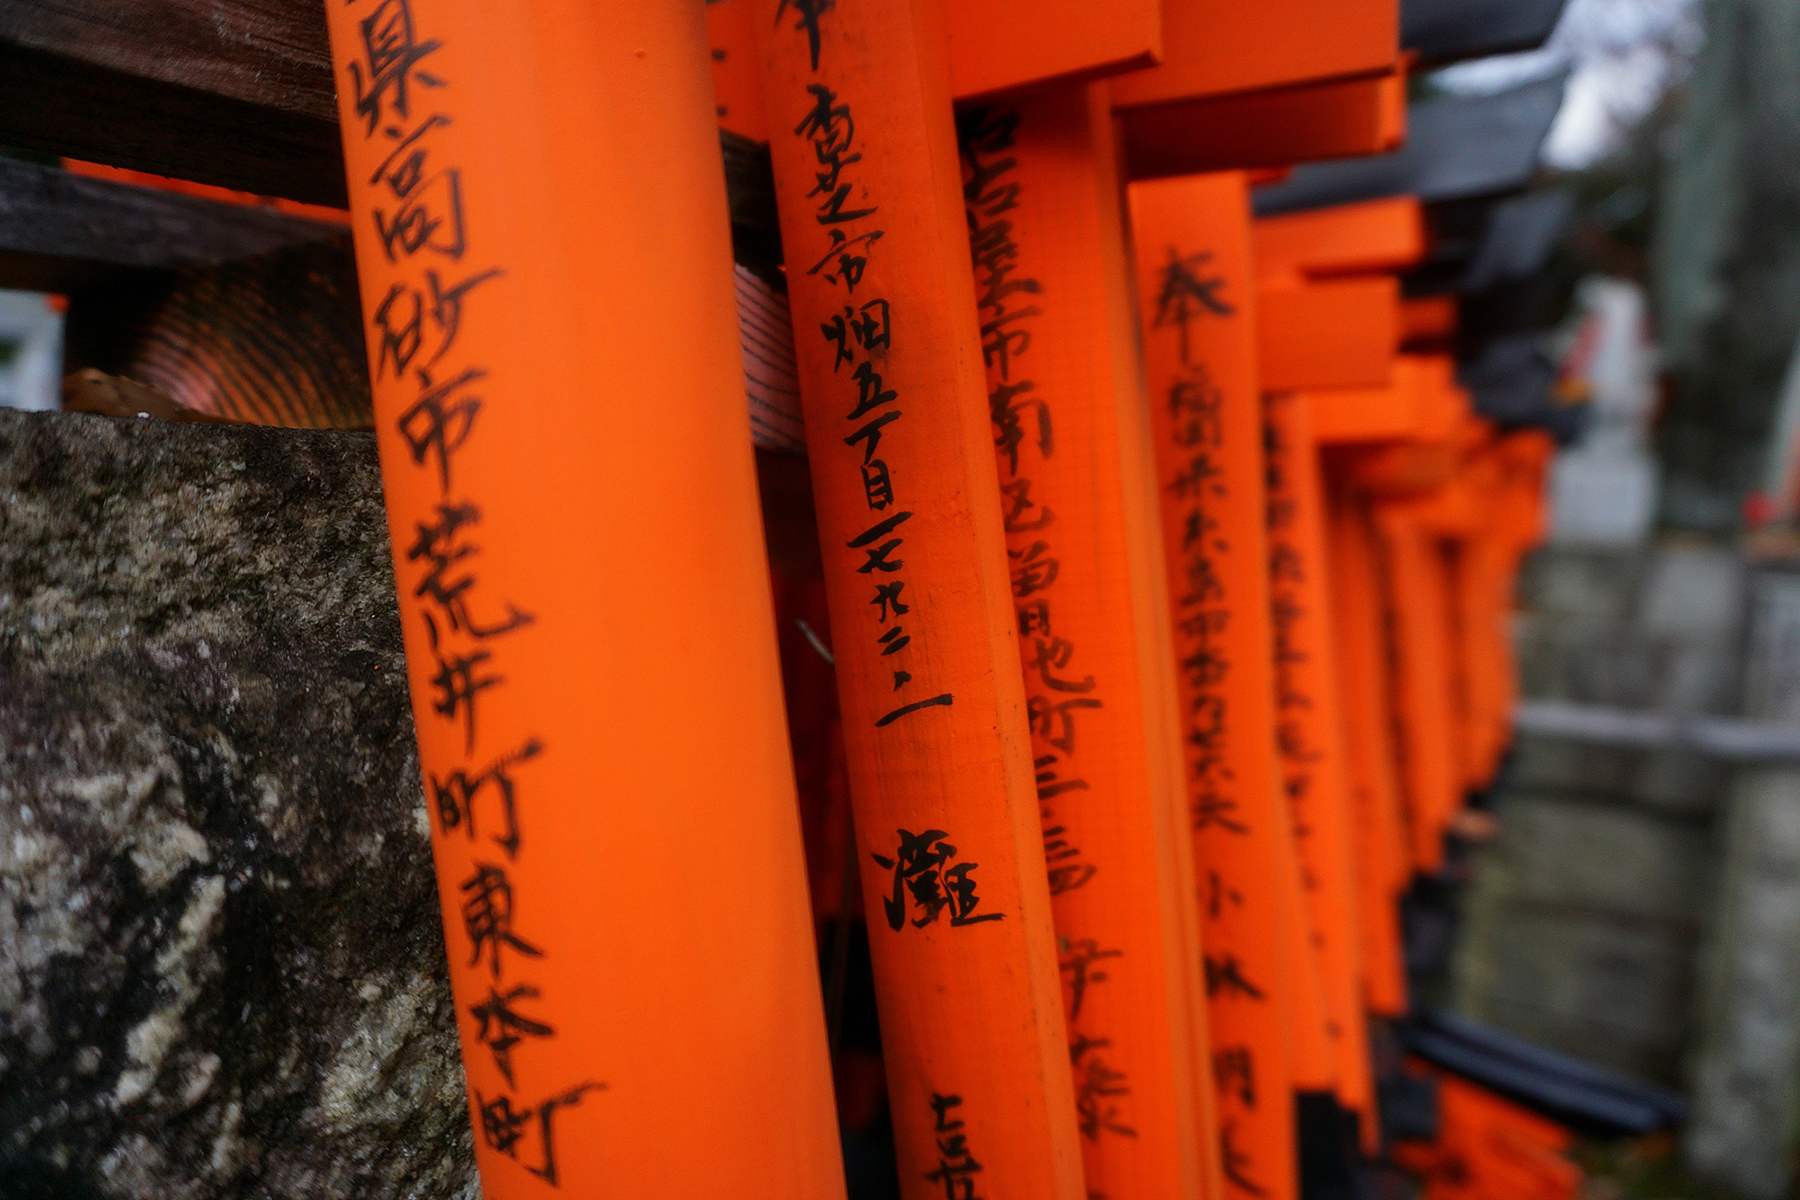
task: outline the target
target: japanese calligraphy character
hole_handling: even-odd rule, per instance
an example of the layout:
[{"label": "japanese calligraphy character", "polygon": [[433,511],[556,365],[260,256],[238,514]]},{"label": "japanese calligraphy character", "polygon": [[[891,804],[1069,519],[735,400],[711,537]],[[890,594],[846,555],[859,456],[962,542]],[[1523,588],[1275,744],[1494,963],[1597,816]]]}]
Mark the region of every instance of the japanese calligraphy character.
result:
[{"label": "japanese calligraphy character", "polygon": [[1236,311],[1217,294],[1226,281],[1221,277],[1203,277],[1202,270],[1214,257],[1208,251],[1182,257],[1174,247],[1168,247],[1168,264],[1163,269],[1153,327],[1161,328],[1174,323],[1179,329],[1181,362],[1187,363],[1190,358],[1188,331],[1189,322],[1208,312],[1218,316],[1230,316]]},{"label": "japanese calligraphy character", "polygon": [[884,510],[894,499],[893,485],[888,466],[882,459],[872,459],[862,465],[861,469],[866,501],[869,508],[876,511]]},{"label": "japanese calligraphy character", "polygon": [[[878,728],[885,727],[908,715],[928,708],[953,705],[954,698],[951,693],[944,693],[927,699],[903,705],[891,711],[875,721],[874,725]],[[900,686],[911,679],[911,675],[906,672],[896,670],[894,674],[894,687],[897,691]],[[952,925],[964,922],[952,921]]]},{"label": "japanese calligraphy character", "polygon": [[895,514],[874,525],[847,543],[848,548],[865,550],[866,562],[856,572],[866,574],[878,570],[887,573],[896,572],[904,566],[904,562],[887,557],[902,544],[903,539],[898,537],[891,538],[878,545],[870,545],[884,538],[913,515],[910,511]]},{"label": "japanese calligraphy character", "polygon": [[966,1123],[962,1119],[947,1120],[949,1110],[963,1104],[959,1095],[945,1096],[933,1092],[930,1103],[936,1117],[937,1146],[940,1154],[940,1162],[934,1170],[925,1174],[924,1179],[944,1185],[946,1200],[980,1200],[975,1194],[973,1177],[984,1169],[969,1151],[966,1134],[961,1132]]},{"label": "japanese calligraphy character", "polygon": [[[448,168],[419,181],[407,181],[408,191],[391,217],[382,208],[373,209],[372,216],[389,262],[398,262],[397,250],[409,257],[424,248],[458,261],[467,249],[459,170]],[[397,184],[390,176],[390,187]]]},{"label": "japanese calligraphy character", "polygon": [[893,895],[882,899],[890,927],[899,931],[905,924],[909,898],[922,914],[911,922],[916,928],[934,922],[945,909],[949,910],[953,927],[1000,919],[1004,913],[973,915],[980,903],[972,873],[977,863],[967,862],[950,865],[958,850],[943,839],[948,836],[943,830],[927,830],[918,834],[900,828],[898,849],[893,857],[871,854],[879,866],[894,872]]},{"label": "japanese calligraphy character", "polygon": [[1011,572],[1012,587],[1015,597],[1023,598],[1046,588],[1055,581],[1059,572],[1059,560],[1047,556],[1049,545],[1044,541],[1035,541],[1023,551],[1008,550],[1008,556],[1016,563]]},{"label": "japanese calligraphy character", "polygon": [[467,633],[477,639],[485,639],[510,632],[533,621],[533,616],[508,603],[506,618],[495,624],[483,625],[474,620],[468,610],[468,591],[476,584],[475,576],[465,571],[453,578],[449,577],[452,567],[478,554],[480,548],[461,542],[461,530],[480,521],[480,513],[476,505],[465,503],[456,505],[438,504],[438,519],[435,523],[416,522],[417,537],[408,551],[408,561],[424,561],[430,568],[413,591],[414,598],[428,598],[444,611],[452,630]]},{"label": "japanese calligraphy character", "polygon": [[853,447],[860,442],[865,442],[863,465],[867,466],[871,463],[882,436],[881,432],[884,427],[902,416],[902,411],[895,409],[881,414],[866,423],[844,439],[845,444]]},{"label": "japanese calligraphy character", "polygon": [[1070,994],[1068,1020],[1072,1022],[1079,1018],[1088,985],[1107,982],[1108,975],[1096,965],[1106,960],[1123,957],[1124,951],[1115,949],[1102,949],[1096,939],[1060,939],[1062,953],[1059,971],[1069,978]]},{"label": "japanese calligraphy character", "polygon": [[781,0],[775,19],[778,27],[791,4],[799,20],[792,28],[797,31],[804,31],[807,35],[812,71],[818,71],[821,46],[820,18],[835,6],[835,0]]},{"label": "japanese calligraphy character", "polygon": [[897,400],[897,392],[891,389],[884,389],[881,375],[874,371],[870,362],[865,361],[858,365],[852,375],[858,386],[859,392],[858,402],[848,415],[848,420],[858,420],[875,407]]},{"label": "japanese calligraphy character", "polygon": [[1266,1189],[1254,1181],[1249,1172],[1253,1164],[1249,1156],[1236,1146],[1236,1120],[1228,1117],[1223,1120],[1220,1132],[1221,1162],[1224,1176],[1228,1183],[1254,1197],[1266,1196]]},{"label": "japanese calligraphy character", "polygon": [[503,945],[529,957],[541,957],[544,952],[512,933],[513,891],[503,868],[477,862],[475,874],[460,885],[460,890],[467,894],[462,910],[465,931],[473,947],[473,953],[469,965],[477,965],[487,955],[492,973],[497,980],[501,974],[501,950]]},{"label": "japanese calligraphy character", "polygon": [[439,40],[417,41],[407,0],[384,0],[371,15],[359,23],[364,60],[347,64],[356,93],[355,111],[366,120],[365,137],[373,134],[381,117],[382,105],[387,102],[402,119],[409,115],[408,84],[415,82],[426,87],[443,88],[444,81],[418,68],[421,61],[441,47]]},{"label": "japanese calligraphy character", "polygon": [[[876,241],[884,237],[884,231],[876,230],[850,238],[840,229],[828,228],[830,248],[806,273],[810,275],[817,274],[834,284],[842,277],[848,291],[852,293],[866,270],[868,252]],[[837,274],[825,269],[835,257],[837,261]],[[862,253],[854,253],[856,247],[861,247]]]},{"label": "japanese calligraphy character", "polygon": [[[1030,498],[1031,479],[1020,478],[1001,484],[1001,491],[1005,497],[1003,515],[1004,530],[1009,533],[1040,531],[1054,522],[1054,512],[1047,506],[1040,506]],[[1031,519],[1025,519],[1023,515],[1027,510],[1041,508],[1039,515]]]},{"label": "japanese calligraphy character", "polygon": [[1234,1098],[1245,1107],[1256,1108],[1253,1053],[1247,1045],[1223,1047],[1213,1053],[1213,1063],[1216,1087],[1220,1095]]},{"label": "japanese calligraphy character", "polygon": [[517,751],[496,760],[483,770],[473,775],[461,770],[453,771],[442,779],[433,771],[428,776],[438,812],[440,827],[445,834],[461,826],[472,841],[476,836],[475,803],[484,788],[491,786],[498,795],[506,832],[491,839],[505,850],[509,859],[516,857],[521,840],[516,811],[515,786],[510,773],[512,767],[537,756],[543,750],[540,742],[531,738]]},{"label": "japanese calligraphy character", "polygon": [[890,618],[890,609],[894,616],[903,615],[910,611],[910,606],[901,601],[899,597],[904,588],[904,581],[896,581],[888,583],[877,583],[875,596],[869,603],[879,608],[878,620],[885,624]]},{"label": "japanese calligraphy character", "polygon": [[1112,1068],[1104,1061],[1099,1052],[1110,1047],[1110,1039],[1097,1039],[1078,1034],[1070,1049],[1072,1065],[1076,1071],[1078,1128],[1091,1141],[1097,1141],[1101,1130],[1135,1138],[1135,1130],[1121,1122],[1119,1106],[1112,1101],[1130,1094],[1125,1074]]},{"label": "japanese calligraphy character", "polygon": [[460,709],[465,729],[465,749],[472,752],[475,741],[475,698],[480,692],[496,686],[504,681],[504,676],[480,674],[480,666],[493,657],[487,651],[478,651],[471,655],[437,656],[438,672],[430,681],[438,694],[433,705],[435,711],[450,720],[455,720]]},{"label": "japanese calligraphy character", "polygon": [[1259,1001],[1266,999],[1265,993],[1245,976],[1243,965],[1234,953],[1227,952],[1217,959],[1211,955],[1203,955],[1206,989],[1209,998],[1222,994],[1236,995]]},{"label": "japanese calligraphy character", "polygon": [[482,404],[480,397],[459,393],[470,384],[486,376],[486,370],[469,368],[448,381],[428,389],[399,418],[397,425],[416,464],[423,465],[428,456],[436,458],[442,491],[449,492],[452,456],[467,440]]},{"label": "japanese calligraphy character", "polygon": [[476,1039],[491,1049],[497,1066],[510,1086],[514,1082],[510,1054],[512,1048],[527,1037],[543,1038],[555,1035],[553,1027],[525,1016],[512,1007],[515,1001],[526,998],[537,999],[540,995],[538,989],[528,984],[519,984],[503,994],[491,987],[489,998],[469,1008],[469,1012],[479,1023]]},{"label": "japanese calligraphy character", "polygon": [[1089,697],[1076,697],[1056,702],[1045,696],[1027,696],[1027,709],[1029,726],[1035,734],[1067,754],[1073,754],[1075,747],[1074,711],[1084,709],[1100,709],[1103,705],[1100,699]]},{"label": "japanese calligraphy character", "polygon": [[1025,439],[1024,414],[1029,411],[1035,414],[1036,444],[1041,457],[1048,459],[1053,454],[1054,442],[1050,409],[1043,399],[1032,395],[1036,388],[1034,381],[1003,384],[990,391],[990,419],[996,430],[995,446],[1008,456],[1008,475],[1017,476],[1019,449]]},{"label": "japanese calligraphy character", "polygon": [[1066,668],[1075,649],[1074,643],[1060,637],[1040,638],[1034,639],[1034,656],[1027,670],[1036,670],[1043,685],[1055,691],[1071,693],[1086,693],[1092,691],[1096,685],[1095,677],[1089,675],[1080,680],[1059,677],[1052,672]]}]

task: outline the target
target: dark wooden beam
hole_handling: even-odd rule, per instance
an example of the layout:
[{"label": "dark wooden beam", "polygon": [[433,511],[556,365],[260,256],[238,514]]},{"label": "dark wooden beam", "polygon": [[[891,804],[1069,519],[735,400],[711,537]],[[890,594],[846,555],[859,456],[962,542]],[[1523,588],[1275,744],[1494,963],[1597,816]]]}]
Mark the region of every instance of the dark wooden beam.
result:
[{"label": "dark wooden beam", "polygon": [[341,207],[346,202],[323,6],[314,0],[9,0],[0,7],[0,145],[85,159],[271,195]]},{"label": "dark wooden beam", "polygon": [[[0,146],[69,157],[340,208],[346,201],[333,79],[321,0],[5,0],[0,5]],[[778,262],[779,244],[767,148],[721,131],[733,225],[741,261]]]},{"label": "dark wooden beam", "polygon": [[56,168],[0,156],[0,286],[64,292],[115,270],[163,270],[223,263],[260,256],[289,246],[343,237],[343,228],[277,212],[75,175]]}]

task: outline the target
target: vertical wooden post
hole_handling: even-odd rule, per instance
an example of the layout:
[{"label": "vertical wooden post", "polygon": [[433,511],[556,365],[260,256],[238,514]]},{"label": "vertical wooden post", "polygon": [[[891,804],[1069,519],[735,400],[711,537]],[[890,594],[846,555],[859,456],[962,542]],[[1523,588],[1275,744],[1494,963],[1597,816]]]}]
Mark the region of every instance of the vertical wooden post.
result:
[{"label": "vertical wooden post", "polygon": [[1381,549],[1390,632],[1402,770],[1405,779],[1413,860],[1418,870],[1430,873],[1443,863],[1443,828],[1461,803],[1461,775],[1457,758],[1448,657],[1450,642],[1447,578],[1436,540],[1421,526],[1408,500],[1378,500],[1374,510],[1374,525]]},{"label": "vertical wooden post", "polygon": [[1397,903],[1412,873],[1396,767],[1390,665],[1386,649],[1378,554],[1364,504],[1345,487],[1333,486],[1329,498],[1329,561],[1341,707],[1350,761],[1359,886],[1358,911],[1366,957],[1365,989],[1370,1010],[1383,1016],[1402,1017],[1409,1009]]},{"label": "vertical wooden post", "polygon": [[1279,798],[1275,750],[1268,565],[1263,502],[1262,424],[1257,376],[1247,186],[1241,173],[1132,184],[1131,206],[1158,477],[1161,489],[1195,851],[1218,1108],[1221,1165],[1229,1194],[1290,1200],[1297,1194],[1294,1112],[1290,1076],[1290,919],[1282,881],[1296,874],[1288,819]]},{"label": "vertical wooden post", "polygon": [[505,12],[466,0],[335,0],[328,8],[382,463],[413,702],[484,1196],[791,1195],[830,1200],[843,1190],[738,351],[725,200],[699,7],[559,0]]},{"label": "vertical wooden post", "polygon": [[1147,728],[1140,644],[1147,636],[1133,589],[1164,587],[1161,580],[1133,570],[1129,506],[1143,497],[1127,491],[1122,422],[1142,404],[1126,290],[1120,188],[1104,91],[1066,86],[963,110],[959,119],[967,207],[1008,553],[1014,563],[1042,565],[1015,577],[1014,592],[1050,889],[1059,948],[1086,1182],[1090,1194],[1176,1198],[1210,1196],[1200,1119],[1202,1113],[1194,1041],[1199,992],[1182,912],[1193,907],[1174,860],[1192,846],[1171,824],[1164,763],[1151,758],[1180,752]]},{"label": "vertical wooden post", "polygon": [[1267,477],[1278,747],[1302,873],[1310,946],[1320,969],[1330,1038],[1338,1068],[1336,1093],[1345,1106],[1362,1114],[1366,1124],[1374,1121],[1373,1083],[1361,986],[1363,971],[1352,869],[1351,820],[1337,670],[1319,455],[1306,398],[1292,393],[1265,394]]},{"label": "vertical wooden post", "polygon": [[1055,565],[1042,553],[1009,560],[1004,539],[941,19],[934,0],[761,0],[758,24],[799,377],[830,611],[849,775],[903,1194],[1065,1200],[1085,1194],[1012,600],[1015,592],[1049,579]]}]

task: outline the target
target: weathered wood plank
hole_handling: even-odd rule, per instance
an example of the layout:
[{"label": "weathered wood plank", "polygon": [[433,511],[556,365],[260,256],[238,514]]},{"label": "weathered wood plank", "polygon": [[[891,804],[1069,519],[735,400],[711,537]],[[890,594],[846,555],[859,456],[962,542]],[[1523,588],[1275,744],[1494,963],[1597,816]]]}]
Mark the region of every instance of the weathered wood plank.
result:
[{"label": "weathered wood plank", "polygon": [[[9,0],[0,6],[0,146],[71,157],[301,201],[344,207],[346,195],[322,5],[312,0]],[[740,261],[780,261],[767,147],[721,131],[733,225]]]},{"label": "weathered wood plank", "polygon": [[290,246],[342,237],[342,228],[270,210],[221,202],[86,177],[18,159],[0,158],[0,286],[63,291],[113,269],[164,270],[257,257]]}]

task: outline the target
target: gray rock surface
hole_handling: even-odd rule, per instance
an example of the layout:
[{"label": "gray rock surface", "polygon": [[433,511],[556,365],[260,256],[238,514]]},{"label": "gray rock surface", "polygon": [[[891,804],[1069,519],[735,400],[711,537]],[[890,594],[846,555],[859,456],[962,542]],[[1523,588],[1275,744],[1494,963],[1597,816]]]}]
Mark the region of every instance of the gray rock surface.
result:
[{"label": "gray rock surface", "polygon": [[368,435],[182,425],[0,410],[0,1198],[42,1198],[475,1197],[475,1175],[372,439]]}]

